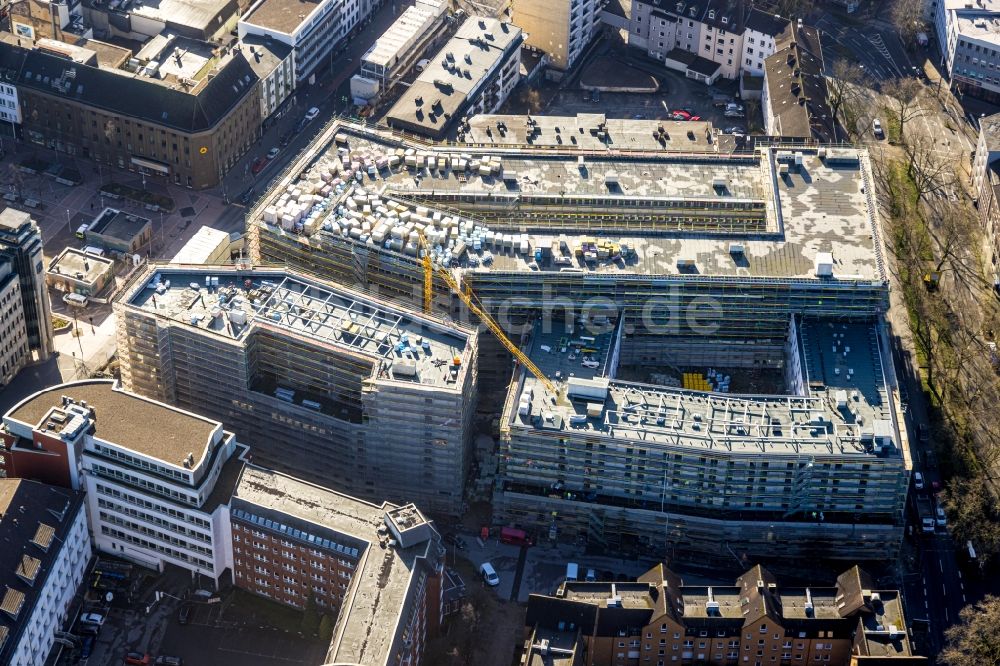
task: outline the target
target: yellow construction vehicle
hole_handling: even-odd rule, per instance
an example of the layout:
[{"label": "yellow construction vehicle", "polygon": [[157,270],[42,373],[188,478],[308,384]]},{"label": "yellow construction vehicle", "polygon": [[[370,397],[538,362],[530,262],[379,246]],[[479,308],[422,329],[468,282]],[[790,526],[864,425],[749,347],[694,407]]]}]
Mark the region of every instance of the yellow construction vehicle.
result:
[{"label": "yellow construction vehicle", "polygon": [[433,292],[433,276],[435,272],[475,315],[484,323],[507,350],[538,379],[546,389],[554,395],[558,395],[558,391],[555,385],[545,375],[506,335],[502,329],[488,313],[469,288],[464,292],[456,279],[444,268],[435,269],[431,260],[431,252],[429,244],[423,234],[418,232],[419,242],[424,254],[422,261],[424,276],[424,309],[429,313],[431,309]]}]

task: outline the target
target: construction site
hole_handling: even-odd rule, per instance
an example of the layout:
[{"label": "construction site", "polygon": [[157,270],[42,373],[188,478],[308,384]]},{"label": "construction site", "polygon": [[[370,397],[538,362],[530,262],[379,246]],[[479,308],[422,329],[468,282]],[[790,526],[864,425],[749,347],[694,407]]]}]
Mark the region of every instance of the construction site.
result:
[{"label": "construction site", "polygon": [[115,300],[122,382],[130,390],[224,420],[253,449],[255,460],[285,472],[367,498],[413,498],[440,515],[459,515],[463,509],[463,483],[470,462],[471,426],[477,395],[477,335],[474,331],[290,271],[227,266],[152,265],[135,276]]},{"label": "construction site", "polygon": [[[709,125],[692,137],[690,150],[656,149],[634,139],[618,144],[618,132],[635,138],[638,126],[604,123],[581,116],[562,127],[549,118],[543,131],[567,136],[562,142],[531,145],[537,120],[505,116],[500,132],[524,124],[527,143],[435,145],[340,121],[331,124],[248,216],[252,261],[287,264],[387,300],[398,300],[457,321],[485,324],[494,335],[480,335],[481,406],[499,418],[493,520],[529,529],[546,538],[620,550],[667,549],[675,556],[703,553],[756,557],[781,542],[784,554],[820,553],[827,557],[871,558],[895,551],[902,537],[904,500],[911,465],[882,323],[889,293],[867,152],[845,147],[759,146],[751,153],[733,153]],[[662,147],[691,131],[669,122],[637,120]],[[589,141],[569,141],[572,132]]]}]

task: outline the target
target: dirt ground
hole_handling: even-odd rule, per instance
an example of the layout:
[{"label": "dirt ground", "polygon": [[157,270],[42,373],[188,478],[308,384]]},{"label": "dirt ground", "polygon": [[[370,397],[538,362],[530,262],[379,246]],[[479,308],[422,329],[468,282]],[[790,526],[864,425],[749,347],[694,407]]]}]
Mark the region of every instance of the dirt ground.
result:
[{"label": "dirt ground", "polygon": [[499,599],[492,589],[485,587],[471,563],[460,558],[454,565],[468,585],[468,593],[460,611],[447,619],[440,636],[428,642],[424,663],[440,666],[510,666],[518,662],[523,639],[524,605]]}]

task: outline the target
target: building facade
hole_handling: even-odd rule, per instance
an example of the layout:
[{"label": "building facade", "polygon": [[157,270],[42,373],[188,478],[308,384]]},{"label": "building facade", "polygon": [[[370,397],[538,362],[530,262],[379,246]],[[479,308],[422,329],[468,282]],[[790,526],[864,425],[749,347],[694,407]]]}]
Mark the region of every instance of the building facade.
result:
[{"label": "building facade", "polygon": [[85,23],[83,12],[83,3],[79,0],[28,0],[25,2],[12,4],[10,8],[11,29],[14,35],[29,40],[50,39],[72,43],[79,39],[92,37],[92,31]]},{"label": "building facade", "polygon": [[0,437],[4,443],[7,475],[66,481],[69,487],[85,490],[90,526],[96,549],[160,571],[168,562],[217,583],[224,570],[232,566],[226,507],[243,463],[244,448],[217,422],[125,392],[110,381],[87,381],[56,386],[26,398],[6,415]]},{"label": "building facade", "polygon": [[1000,268],[997,263],[1000,259],[1000,195],[1000,138],[1000,114],[979,119],[979,134],[972,166],[972,185],[980,223],[985,233],[989,247],[990,270],[994,289],[1000,291]]},{"label": "building facade", "polygon": [[950,77],[950,84],[957,93],[966,94],[994,103],[1000,100],[1000,34],[997,30],[997,23],[1000,19],[1000,3],[993,0],[983,0],[973,3],[956,0],[936,0],[930,3],[929,13],[932,17],[935,32],[942,54],[942,62]]},{"label": "building facade", "polygon": [[372,504],[256,466],[246,466],[233,495],[231,510],[235,586],[301,610],[313,599],[319,611],[338,617],[326,662],[379,666],[419,666],[427,639],[436,634],[441,619],[444,548],[435,529],[413,505]]},{"label": "building facade", "polygon": [[512,0],[511,5],[511,21],[525,32],[527,44],[547,54],[550,67],[558,72],[565,72],[574,66],[601,26],[602,3],[597,0]]},{"label": "building facade", "polygon": [[564,582],[553,596],[530,595],[526,618],[525,647],[521,663],[525,666],[563,665],[568,666],[664,666],[675,663],[781,665],[794,664],[845,666],[867,663],[891,663],[903,666],[927,665],[927,658],[915,656],[909,639],[901,594],[895,590],[878,590],[867,573],[855,566],[838,577],[835,586],[783,587],[769,571],[758,565],[736,579],[734,586],[727,581],[707,586],[689,586],[661,564],[632,583]]},{"label": "building facade", "polygon": [[464,480],[471,464],[471,424],[476,402],[477,372],[476,333],[364,295],[281,270],[182,266],[153,266],[139,274],[115,299],[123,382],[129,390],[222,420],[253,448],[255,459],[301,478],[333,486],[357,496],[381,500],[413,497],[430,511],[456,515],[462,512]]},{"label": "building facade", "polygon": [[47,360],[54,350],[50,303],[45,281],[42,235],[38,226],[29,214],[12,208],[8,208],[0,212],[0,262],[7,260],[18,278],[22,312],[27,333],[28,347],[39,361]]},{"label": "building facade", "polygon": [[5,386],[11,382],[20,370],[30,361],[31,357],[23,307],[20,291],[20,281],[10,259],[0,257],[0,387]]},{"label": "building facade", "polygon": [[0,532],[4,537],[4,546],[0,551],[4,574],[0,596],[0,663],[12,666],[32,666],[44,662],[55,644],[56,634],[61,631],[68,618],[71,604],[83,580],[92,552],[82,492],[52,486],[31,480],[3,478],[0,482]]},{"label": "building facade", "polygon": [[[93,51],[86,63],[59,57],[38,49],[31,50],[0,41],[0,60],[14,79],[21,119],[20,133],[26,141],[75,156],[197,189],[215,186],[223,174],[254,144],[262,123],[259,78],[242,51],[227,53],[205,78],[171,77],[159,73],[162,64],[153,64],[158,75],[135,75],[98,66]],[[180,45],[157,57],[172,59],[172,52],[190,52],[191,45]]]}]

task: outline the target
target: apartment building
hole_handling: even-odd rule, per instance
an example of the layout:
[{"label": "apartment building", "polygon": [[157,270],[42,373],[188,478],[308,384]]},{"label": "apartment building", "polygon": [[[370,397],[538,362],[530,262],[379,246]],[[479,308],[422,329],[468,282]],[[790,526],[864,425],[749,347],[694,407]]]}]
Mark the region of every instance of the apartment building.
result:
[{"label": "apartment building", "polygon": [[7,262],[19,283],[18,290],[20,295],[22,316],[27,333],[27,345],[37,361],[46,361],[54,351],[50,304],[45,281],[42,236],[41,230],[29,214],[12,208],[7,208],[0,212],[0,264]]},{"label": "apartment building", "polygon": [[548,58],[548,64],[557,76],[573,67],[600,29],[602,6],[601,0],[511,0],[511,21],[524,32],[526,44],[545,53]]},{"label": "apartment building", "polygon": [[10,258],[0,257],[0,387],[6,386],[31,359],[24,313],[20,291],[20,281]]},{"label": "apartment building", "polygon": [[925,657],[915,656],[909,638],[901,593],[897,591],[876,589],[870,576],[856,565],[839,576],[834,586],[783,587],[765,567],[755,566],[731,583],[705,586],[685,585],[681,578],[660,564],[631,583],[564,582],[553,596],[531,594],[527,611],[522,666],[564,665],[569,666],[666,666],[673,663],[739,664],[791,664],[843,666],[870,663],[916,666],[928,663]]},{"label": "apartment building", "polygon": [[253,449],[255,461],[355,495],[380,501],[413,498],[430,511],[454,515],[462,512],[464,483],[471,461],[471,422],[477,398],[477,334],[472,330],[293,272],[278,269],[161,265],[142,270],[116,297],[119,355],[126,389],[224,421]]},{"label": "apartment building", "polygon": [[836,119],[828,102],[829,96],[819,32],[814,28],[802,25],[800,21],[790,26],[777,40],[774,53],[764,60],[764,78],[761,96],[761,102],[766,134],[771,136],[828,142],[836,140]]},{"label": "apartment building", "polygon": [[32,480],[0,478],[0,532],[5,542],[0,551],[0,566],[3,572],[0,590],[0,663],[10,666],[35,666],[46,661],[68,617],[71,602],[82,582],[91,557],[91,544],[82,492],[52,486]]},{"label": "apartment building", "polygon": [[979,133],[972,168],[972,185],[980,224],[983,228],[989,244],[990,267],[994,289],[1000,293],[1000,268],[997,263],[1000,258],[1000,139],[1000,113],[979,119]]},{"label": "apartment building", "polygon": [[8,42],[0,42],[0,61],[5,67],[4,77],[15,82],[21,119],[20,134],[30,143],[196,189],[211,187],[249,149],[259,135],[262,121],[260,78],[245,50],[227,49],[217,54],[217,45],[181,37],[151,39],[135,58],[124,58],[107,67],[100,61],[105,49],[63,45],[61,56],[42,49],[27,49]]},{"label": "apartment building", "polygon": [[426,640],[437,632],[441,618],[444,547],[435,529],[414,505],[373,504],[257,466],[246,466],[232,497],[231,512],[235,585],[284,604],[301,609],[312,596],[320,611],[338,617],[325,663],[347,663],[365,666],[418,666],[421,662]]},{"label": "apartment building", "polygon": [[440,139],[465,116],[494,112],[501,106],[520,79],[521,29],[515,25],[490,18],[469,17],[406,90],[385,116],[386,123],[393,127]]},{"label": "apartment building", "polygon": [[4,417],[0,434],[7,477],[43,478],[60,485],[86,491],[87,514],[96,549],[160,571],[168,563],[206,577],[217,585],[224,570],[232,567],[227,505],[243,465],[245,449],[220,423],[126,392],[109,379],[62,384],[36,393],[14,406]]},{"label": "apartment building", "polygon": [[935,0],[929,4],[935,32],[942,54],[942,61],[949,75],[952,88],[958,92],[994,103],[1000,101],[1000,3],[995,0]]}]

